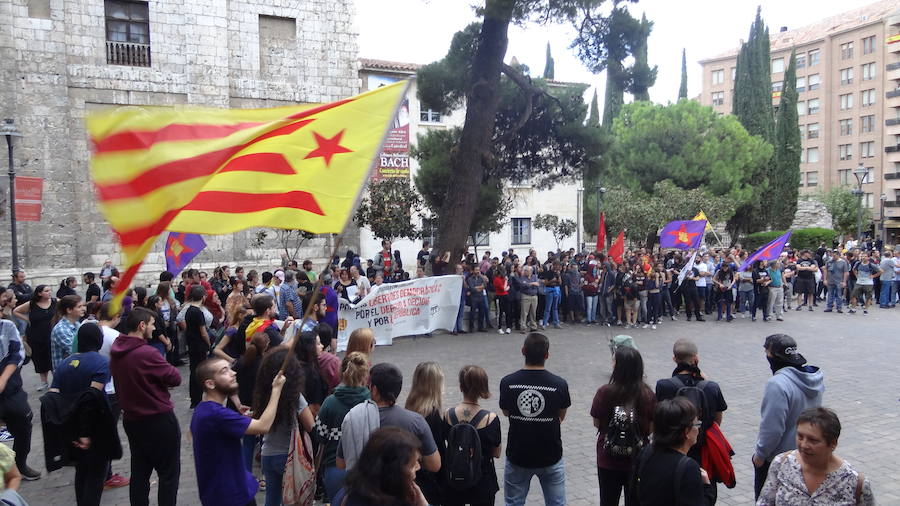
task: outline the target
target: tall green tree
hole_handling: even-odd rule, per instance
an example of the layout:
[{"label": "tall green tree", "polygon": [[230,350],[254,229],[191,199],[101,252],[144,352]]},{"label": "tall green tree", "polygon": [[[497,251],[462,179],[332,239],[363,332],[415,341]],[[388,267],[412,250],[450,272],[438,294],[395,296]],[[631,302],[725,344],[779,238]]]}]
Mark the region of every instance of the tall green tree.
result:
[{"label": "tall green tree", "polygon": [[[771,72],[769,31],[761,17],[761,8],[758,8],[748,39],[742,46],[738,55],[734,91],[733,113],[748,132],[774,145],[775,131],[775,123],[771,92]],[[774,157],[750,175],[756,184],[756,197],[740,208],[726,226],[734,238],[744,233],[761,230],[770,224],[772,200],[768,177],[774,164]]]},{"label": "tall green tree", "polygon": [[872,218],[871,210],[862,206],[860,197],[856,194],[848,186],[833,186],[828,191],[818,195],[818,199],[823,202],[827,210],[832,217],[833,223],[832,228],[842,234],[856,235],[857,215],[862,216],[862,223],[868,223]]},{"label": "tall green tree", "polygon": [[553,80],[555,73],[555,62],[552,56],[551,51],[550,43],[548,41],[546,48],[546,60],[544,69],[543,74],[543,78],[546,79]]},{"label": "tall green tree", "polygon": [[590,111],[587,123],[588,126],[596,127],[600,126],[600,119],[598,103],[598,95],[595,87],[590,107]]},{"label": "tall green tree", "polygon": [[356,212],[355,219],[361,225],[369,227],[376,238],[391,240],[398,238],[417,239],[420,235],[421,231],[417,225],[420,221],[422,210],[422,199],[411,187],[405,178],[393,178],[371,183],[368,189],[368,195],[361,200]]},{"label": "tall green tree", "polygon": [[797,209],[797,200],[799,195],[801,143],[797,105],[798,95],[796,87],[796,52],[792,51],[789,64],[784,77],[776,125],[776,138],[773,169],[769,177],[771,200],[770,214],[772,227],[776,229],[785,229],[790,227]]},{"label": "tall green tree", "polygon": [[688,95],[688,83],[687,79],[686,56],[686,49],[683,48],[682,56],[681,71],[681,78],[679,90],[678,95],[678,99],[686,99]]},{"label": "tall green tree", "polygon": [[[603,23],[607,18],[600,9],[603,0],[485,0],[484,5],[476,9],[481,21],[456,34],[446,58],[420,69],[418,73],[418,97],[426,107],[445,112],[466,105],[466,116],[458,141],[450,151],[450,163],[454,177],[464,181],[486,181],[498,166],[497,141],[515,137],[529,121],[538,101],[553,102],[520,71],[504,63],[508,42],[509,23],[525,23],[535,21],[543,23],[564,22],[574,23],[580,34],[588,29],[581,22],[587,18]],[[436,249],[450,251],[453,258],[460,258],[465,250],[466,239],[477,208],[478,193],[467,186],[454,184],[448,187],[438,215],[438,236]],[[501,97],[501,74],[519,87],[521,109],[515,120],[498,133],[497,123]],[[536,153],[538,147],[532,147],[531,152],[537,157],[559,158],[561,149],[564,157],[574,150],[578,159],[588,152],[578,143],[558,147],[552,155]],[[580,172],[581,166],[568,164],[571,158],[555,170],[555,174]],[[527,159],[518,164],[523,172],[532,172]],[[582,127],[586,111],[586,106],[578,120]],[[507,159],[514,158],[516,153],[504,153]],[[540,172],[534,171],[528,175],[540,176]]]},{"label": "tall green tree", "polygon": [[649,90],[655,83],[658,71],[657,66],[650,67],[648,61],[648,39],[653,27],[653,23],[647,20],[645,15],[642,15],[638,33],[635,39],[634,54],[634,63],[631,70],[631,76],[629,86],[630,93],[634,96],[634,100],[643,101],[650,101]]}]

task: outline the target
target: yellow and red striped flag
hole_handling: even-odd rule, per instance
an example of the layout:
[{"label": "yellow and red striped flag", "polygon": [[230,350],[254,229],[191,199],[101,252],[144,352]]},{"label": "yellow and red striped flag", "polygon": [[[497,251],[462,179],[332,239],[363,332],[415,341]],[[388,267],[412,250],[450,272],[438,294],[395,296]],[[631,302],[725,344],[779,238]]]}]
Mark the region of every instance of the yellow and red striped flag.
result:
[{"label": "yellow and red striped flag", "polygon": [[118,237],[127,268],[117,286],[117,304],[161,232],[166,230],[185,233],[226,234],[252,227],[299,229],[315,233],[341,233],[348,219],[409,83],[400,82],[330,104],[311,104],[254,110],[222,109],[124,108],[92,114],[86,121],[93,148],[91,172],[102,212]]}]

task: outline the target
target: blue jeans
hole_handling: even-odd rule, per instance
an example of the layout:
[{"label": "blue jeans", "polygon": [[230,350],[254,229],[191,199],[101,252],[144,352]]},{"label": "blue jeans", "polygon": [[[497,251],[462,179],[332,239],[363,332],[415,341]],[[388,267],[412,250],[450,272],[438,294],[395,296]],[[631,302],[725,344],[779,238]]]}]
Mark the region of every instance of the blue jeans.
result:
[{"label": "blue jeans", "polygon": [[708,286],[703,286],[701,287],[697,287],[697,292],[700,300],[702,301],[705,312],[710,312],[712,304],[710,304],[709,300],[709,296],[710,292]]},{"label": "blue jeans", "polygon": [[343,487],[345,478],[347,471],[333,466],[324,468],[324,474],[323,478],[326,498],[326,502],[330,502],[330,499],[334,497],[341,488]]},{"label": "blue jeans", "polygon": [[559,323],[558,308],[561,296],[559,287],[547,287],[545,293],[546,293],[545,304],[543,319],[545,325],[551,325],[549,324],[558,325]]},{"label": "blue jeans", "polygon": [[895,285],[893,281],[882,281],[881,286],[879,297],[879,304],[882,306],[889,306],[893,302],[892,293]]},{"label": "blue jeans", "polygon": [[836,309],[841,310],[843,300],[842,291],[839,285],[835,285],[829,284],[827,288],[827,296],[826,309],[832,309],[836,304]]},{"label": "blue jeans", "polygon": [[521,506],[525,504],[533,475],[538,477],[543,493],[545,505],[550,506],[560,506],[566,504],[565,484],[565,470],[564,459],[561,458],[557,463],[550,466],[539,468],[528,468],[516,466],[507,459],[504,474],[504,490],[506,506]]},{"label": "blue jeans", "polygon": [[588,295],[585,297],[586,303],[586,323],[595,323],[597,320],[597,305],[598,295]]},{"label": "blue jeans", "polygon": [[738,312],[743,313],[748,310],[752,310],[755,305],[755,294],[752,289],[745,291],[739,291],[738,294],[739,303],[738,306]]},{"label": "blue jeans", "polygon": [[253,472],[253,461],[254,453],[259,436],[251,435],[244,435],[242,438],[242,455],[246,469],[251,473]]},{"label": "blue jeans", "polygon": [[282,503],[282,485],[288,454],[274,455],[269,456],[263,455],[261,459],[261,466],[263,475],[266,481],[265,500],[265,506],[280,506]]},{"label": "blue jeans", "polygon": [[893,290],[892,294],[891,303],[892,305],[896,303],[898,298],[898,293],[900,293],[900,279],[896,279],[896,275],[895,273],[895,278],[893,282]]}]

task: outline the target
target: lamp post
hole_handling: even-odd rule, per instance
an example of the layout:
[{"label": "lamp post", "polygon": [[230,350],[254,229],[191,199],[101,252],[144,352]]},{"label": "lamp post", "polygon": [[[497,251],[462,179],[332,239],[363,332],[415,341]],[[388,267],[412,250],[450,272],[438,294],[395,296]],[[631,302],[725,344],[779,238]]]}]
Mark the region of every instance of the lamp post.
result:
[{"label": "lamp post", "polygon": [[[598,238],[600,231],[599,229],[600,217],[602,213],[601,209],[602,197],[604,193],[608,190],[598,182],[594,188],[596,192],[598,213]],[[601,246],[603,246],[605,250],[605,244]]]},{"label": "lamp post", "polygon": [[880,200],[880,223],[881,231],[880,235],[882,242],[882,249],[887,242],[886,237],[885,216],[884,212],[885,204],[887,197],[885,193],[882,193]]},{"label": "lamp post", "polygon": [[853,191],[859,198],[859,205],[857,215],[857,244],[861,243],[862,223],[862,215],[863,199],[864,193],[862,189],[863,182],[866,178],[867,172],[861,161],[855,170],[854,168],[853,173],[857,181],[857,189]]},{"label": "lamp post", "polygon": [[0,128],[0,135],[5,136],[8,148],[8,161],[9,195],[10,221],[12,256],[11,255],[12,272],[14,275],[19,269],[19,265],[17,247],[17,236],[15,206],[15,170],[13,156],[13,137],[21,137],[21,133],[16,128],[13,119],[6,118]]}]

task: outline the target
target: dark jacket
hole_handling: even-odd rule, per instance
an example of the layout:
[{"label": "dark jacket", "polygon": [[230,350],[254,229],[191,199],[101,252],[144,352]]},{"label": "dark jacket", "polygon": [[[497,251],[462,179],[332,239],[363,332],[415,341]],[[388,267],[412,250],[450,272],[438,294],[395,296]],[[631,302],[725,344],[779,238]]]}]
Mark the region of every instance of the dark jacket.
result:
[{"label": "dark jacket", "polygon": [[[79,393],[67,395],[56,392],[48,392],[40,398],[41,406],[41,421],[44,438],[45,462],[48,472],[55,470],[67,465],[74,465],[86,451],[91,451],[109,460],[116,460],[122,458],[122,451],[115,420],[104,392],[95,388],[89,388]],[[88,437],[92,441],[89,450],[80,450],[71,443],[81,437]]]},{"label": "dark jacket", "polygon": [[181,377],[177,369],[166,361],[157,350],[147,343],[144,339],[122,334],[114,341],[110,350],[110,370],[115,383],[118,396],[123,412],[123,419],[127,421],[139,420],[147,417],[173,411],[173,406],[168,389],[181,385]]}]

